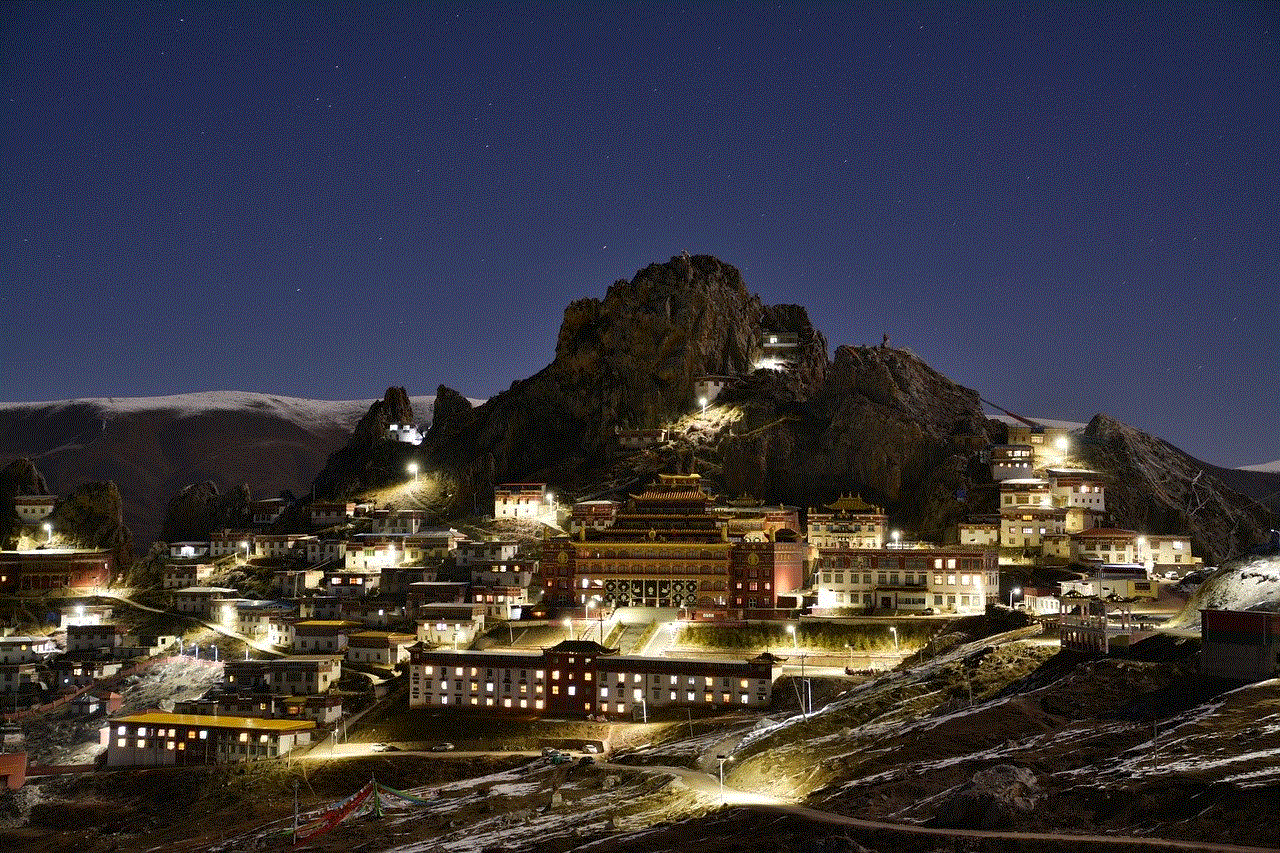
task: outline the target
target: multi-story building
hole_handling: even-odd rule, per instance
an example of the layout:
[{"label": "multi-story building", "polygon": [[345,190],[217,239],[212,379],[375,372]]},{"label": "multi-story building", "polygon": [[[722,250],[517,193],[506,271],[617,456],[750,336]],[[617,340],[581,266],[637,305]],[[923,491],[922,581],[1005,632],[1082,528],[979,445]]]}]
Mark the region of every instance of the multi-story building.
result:
[{"label": "multi-story building", "polygon": [[598,596],[608,606],[680,607],[716,609],[772,610],[778,607],[778,596],[801,588],[805,547],[792,536],[760,537],[760,541],[730,541],[727,528],[709,509],[713,500],[702,488],[699,476],[692,475],[660,475],[659,481],[631,499],[627,511],[620,511],[613,526],[598,530],[580,529],[575,538],[557,537],[546,543],[539,569],[545,603],[561,606],[579,606]]},{"label": "multi-story building", "polygon": [[469,645],[484,630],[486,622],[484,605],[479,603],[424,603],[416,606],[413,611],[417,622],[417,637],[419,641],[435,645],[452,645],[456,647]]},{"label": "multi-story building", "polygon": [[[206,619],[214,617],[214,599],[223,599],[235,597],[238,591],[232,588],[214,587],[187,587],[174,592],[174,608],[178,613],[195,616]],[[217,620],[221,621],[221,614],[217,614]]]},{"label": "multi-story building", "polygon": [[14,508],[20,522],[24,525],[35,525],[41,523],[50,516],[58,499],[56,496],[42,495],[19,495],[14,497]]},{"label": "multi-story building", "polygon": [[1045,537],[1064,533],[1066,524],[1066,510],[1051,506],[1015,506],[1013,507],[1002,507],[1000,545],[1004,548],[1033,552],[1040,552]]},{"label": "multi-story building", "polygon": [[249,532],[228,530],[211,532],[209,546],[209,557],[214,558],[237,555],[249,560],[252,553],[254,534]]},{"label": "multi-story building", "polygon": [[551,497],[547,492],[546,483],[507,483],[496,486],[494,490],[494,518],[499,519],[537,519],[551,510]]},{"label": "multi-story building", "polygon": [[1069,428],[1017,423],[1013,423],[1008,426],[1008,444],[1015,445],[1030,446],[1033,452],[1033,467],[1042,468],[1051,464],[1062,464],[1067,458],[1071,448],[1071,432]]},{"label": "multi-story building", "polygon": [[456,565],[460,567],[509,562],[515,559],[519,549],[519,541],[511,539],[492,539],[490,540],[463,540],[458,543],[454,557]]},{"label": "multi-story building", "polygon": [[949,548],[891,548],[874,551],[859,551],[851,549],[827,549],[819,552],[815,573],[819,607],[920,612],[930,608],[945,612],[968,613],[980,612],[999,599],[998,551],[990,548],[953,547]]},{"label": "multi-story building", "polygon": [[1014,478],[1026,478],[1031,476],[1034,468],[1034,452],[1031,446],[1018,444],[992,445],[989,452],[992,479],[999,481]]},{"label": "multi-story building", "polygon": [[814,549],[858,549],[875,550],[883,548],[888,534],[887,516],[881,508],[863,501],[860,496],[854,497],[842,495],[838,500],[825,506],[827,513],[812,509],[808,512],[807,543]]},{"label": "multi-story building", "polygon": [[999,522],[979,521],[970,521],[958,524],[958,536],[959,544],[963,546],[977,546],[981,547],[998,546],[1000,541],[1001,526]]},{"label": "multi-story building", "polygon": [[0,593],[27,592],[44,592],[61,589],[90,589],[109,586],[115,565],[114,555],[109,551],[85,551],[70,549],[41,549],[29,551],[0,551]]},{"label": "multi-story building", "polygon": [[288,501],[282,498],[273,498],[254,501],[250,503],[249,510],[254,524],[261,525],[270,525],[277,521],[288,507]]},{"label": "multi-story building", "polygon": [[9,636],[0,638],[0,664],[15,664],[41,662],[59,650],[51,637],[40,636]]},{"label": "multi-story building", "polygon": [[304,620],[293,623],[292,629],[292,644],[295,654],[302,655],[345,654],[350,633],[363,629],[361,623],[345,620]]},{"label": "multi-story building", "polygon": [[305,557],[308,550],[309,543],[318,538],[307,534],[285,533],[277,534],[259,534],[254,537],[253,546],[253,556],[258,557],[271,557],[276,558],[292,556]]},{"label": "multi-story building", "polygon": [[725,527],[729,539],[735,541],[745,538],[773,537],[782,532],[794,537],[800,530],[799,512],[797,508],[783,505],[767,506],[762,502],[747,498],[732,501],[727,505],[710,506],[710,511],[720,524]]},{"label": "multi-story building", "polygon": [[394,668],[409,658],[409,647],[418,641],[414,635],[379,631],[361,631],[348,636],[347,662],[387,668]]},{"label": "multi-story building", "polygon": [[410,655],[410,706],[501,712],[532,716],[602,714],[614,717],[627,717],[665,707],[720,709],[732,707],[762,708],[770,705],[776,658],[763,655],[749,661],[717,661],[619,656],[615,650],[591,641],[568,640],[540,652],[444,651],[415,646]]},{"label": "multi-story building", "polygon": [[333,561],[345,562],[345,557],[348,545],[347,540],[335,538],[313,538],[307,542],[306,558],[309,565],[317,565]]},{"label": "multi-story building", "polygon": [[101,729],[101,743],[106,749],[106,764],[111,767],[176,765],[238,762],[283,756],[296,747],[310,742],[316,724],[310,720],[267,719],[247,717],[224,717],[156,712],[147,712],[119,717]]},{"label": "multi-story building", "polygon": [[350,570],[324,572],[319,589],[324,595],[342,597],[373,595],[379,593],[381,582],[381,570],[375,571]]},{"label": "multi-story building", "polygon": [[127,632],[123,626],[112,624],[88,624],[86,625],[71,625],[66,628],[66,652],[72,656],[88,656],[103,653],[111,654],[124,644],[124,638]]},{"label": "multi-story building", "polygon": [[239,693],[287,695],[314,695],[326,693],[341,677],[343,656],[339,654],[298,654],[276,659],[227,660],[224,665],[224,685],[227,690]]},{"label": "multi-story building", "polygon": [[163,582],[163,589],[180,589],[197,586],[211,578],[216,567],[209,563],[169,563],[164,567]]},{"label": "multi-story building", "polygon": [[357,504],[353,501],[313,501],[310,506],[310,518],[312,526],[319,528],[343,524],[355,516]]},{"label": "multi-story building", "polygon": [[169,542],[169,554],[172,559],[191,560],[209,556],[209,542],[199,541]]},{"label": "multi-story building", "polygon": [[91,685],[98,681],[114,675],[122,669],[124,665],[121,661],[115,659],[79,660],[69,656],[61,656],[49,663],[50,673],[59,690],[66,690]]},{"label": "multi-story building", "polygon": [[370,513],[371,523],[371,530],[374,534],[389,535],[410,535],[418,533],[427,517],[427,513],[423,510],[401,509],[394,510],[386,509],[379,509]]},{"label": "multi-story building", "polygon": [[617,500],[595,500],[579,501],[573,504],[571,516],[571,531],[576,533],[579,528],[600,529],[609,527],[614,523],[618,510],[621,505]]},{"label": "multi-story building", "polygon": [[380,539],[362,539],[357,542],[348,542],[344,559],[344,567],[349,572],[378,573],[385,569],[397,567],[402,562],[403,553],[394,541]]}]

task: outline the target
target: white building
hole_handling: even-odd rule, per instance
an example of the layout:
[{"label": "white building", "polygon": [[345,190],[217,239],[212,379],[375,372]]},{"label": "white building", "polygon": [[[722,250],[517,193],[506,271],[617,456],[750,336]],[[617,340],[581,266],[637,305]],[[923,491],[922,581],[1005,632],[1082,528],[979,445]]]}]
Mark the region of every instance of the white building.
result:
[{"label": "white building", "polygon": [[426,431],[417,425],[411,424],[389,424],[388,429],[388,438],[393,441],[415,445],[420,445],[425,437]]},{"label": "white building", "polygon": [[213,603],[215,599],[233,598],[238,593],[234,588],[212,587],[188,587],[175,591],[174,596],[174,610],[179,613],[207,619],[213,615]]},{"label": "white building", "polygon": [[169,544],[169,554],[171,558],[188,560],[201,558],[209,555],[209,542],[175,542]]},{"label": "white building", "polygon": [[418,533],[426,519],[426,512],[421,510],[400,509],[396,510],[379,509],[374,511],[370,514],[371,522],[371,530],[374,534],[389,535],[405,535]]},{"label": "white building", "polygon": [[14,497],[14,508],[21,523],[25,525],[36,525],[46,520],[51,514],[58,499],[56,496],[38,495],[19,495]]},{"label": "white building", "polygon": [[537,519],[552,511],[552,496],[548,494],[546,483],[507,483],[496,486],[494,490],[494,518],[499,519]]},{"label": "white building", "polygon": [[0,638],[0,664],[19,664],[41,662],[58,650],[52,638],[40,636],[11,636]]},{"label": "white building", "polygon": [[814,573],[819,608],[921,612],[929,608],[940,612],[971,613],[982,612],[988,603],[995,603],[999,597],[998,554],[993,549],[965,548],[907,549],[889,548],[876,551],[825,549],[819,552]]},{"label": "white building", "polygon": [[519,549],[519,543],[514,540],[464,540],[459,542],[455,554],[455,563],[460,567],[467,567],[479,564],[504,563],[514,559]]}]

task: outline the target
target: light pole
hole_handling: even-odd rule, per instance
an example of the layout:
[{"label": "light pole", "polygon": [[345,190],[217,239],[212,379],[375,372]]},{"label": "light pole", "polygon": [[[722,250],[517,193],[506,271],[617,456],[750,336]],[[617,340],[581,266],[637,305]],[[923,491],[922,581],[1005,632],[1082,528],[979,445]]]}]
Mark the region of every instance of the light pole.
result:
[{"label": "light pole", "polygon": [[46,544],[51,543],[52,533],[52,526],[50,522],[46,522],[41,526],[46,534]]},{"label": "light pole", "polygon": [[793,649],[798,651],[798,641],[796,627],[794,624],[787,624],[787,631],[791,636],[793,643]]},{"label": "light pole", "polygon": [[709,401],[707,399],[705,396],[699,398],[699,402],[701,409],[701,413],[704,414]]},{"label": "light pole", "polygon": [[642,721],[647,724],[647,702],[642,692],[640,699],[642,706]]},{"label": "light pole", "polygon": [[218,662],[218,648],[215,644],[211,643],[211,648],[213,652],[213,658],[214,662]]},{"label": "light pole", "polygon": [[1020,587],[1014,587],[1010,590],[1009,605],[1010,609],[1013,609],[1013,600],[1015,595],[1019,595],[1023,592]]},{"label": "light pole", "polygon": [[896,626],[890,626],[889,629],[894,641],[895,653],[899,653],[900,649],[897,630]]},{"label": "light pole", "polygon": [[239,541],[239,547],[243,548],[245,552],[245,563],[248,563],[250,558],[250,546],[248,541]]},{"label": "light pole", "polygon": [[407,472],[412,475],[414,484],[416,485],[418,481],[418,476],[419,468],[418,463],[412,462],[407,465]]},{"label": "light pole", "polygon": [[724,764],[727,761],[732,759],[728,756],[721,754],[717,756],[719,775],[719,790],[721,802],[724,803]]},{"label": "light pole", "polygon": [[569,639],[572,639],[572,622],[570,618],[566,618],[561,622],[566,631]]},{"label": "light pole", "polygon": [[894,548],[901,548],[900,544],[901,532],[895,529],[891,533],[891,537]]},{"label": "light pole", "polygon": [[845,643],[844,646],[848,652],[848,657],[847,672],[853,670],[853,649],[851,643]]}]

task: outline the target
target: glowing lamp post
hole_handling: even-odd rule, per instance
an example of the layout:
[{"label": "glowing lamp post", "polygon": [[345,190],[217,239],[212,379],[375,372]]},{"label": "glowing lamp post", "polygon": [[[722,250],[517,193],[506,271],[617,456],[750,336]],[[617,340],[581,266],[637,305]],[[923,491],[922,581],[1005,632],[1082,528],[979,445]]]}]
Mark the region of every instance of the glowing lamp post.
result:
[{"label": "glowing lamp post", "polygon": [[844,646],[848,652],[848,659],[847,670],[853,670],[853,649],[851,643],[845,643]]},{"label": "glowing lamp post", "polygon": [[243,548],[245,553],[245,557],[244,559],[246,563],[249,562],[250,556],[250,546],[248,541],[242,541],[238,543],[240,548]]},{"label": "glowing lamp post", "polygon": [[408,463],[407,469],[408,473],[412,475],[415,485],[418,481],[419,465],[415,462]]},{"label": "glowing lamp post", "polygon": [[708,399],[704,396],[699,398],[699,404],[701,408],[701,413],[704,414],[708,403]]},{"label": "glowing lamp post", "polygon": [[42,526],[43,529],[46,534],[46,544],[49,544],[51,542],[52,534],[52,525],[46,521]]},{"label": "glowing lamp post", "polygon": [[1019,587],[1014,587],[1010,590],[1009,605],[1010,609],[1014,608],[1013,607],[1013,600],[1015,595],[1019,595],[1022,593],[1022,589]]},{"label": "glowing lamp post", "polygon": [[793,649],[798,650],[798,640],[796,626],[793,624],[787,624],[787,631],[791,636],[793,643]]},{"label": "glowing lamp post", "polygon": [[732,760],[731,757],[721,754],[717,756],[719,768],[719,790],[721,802],[724,802],[724,765],[726,761]]},{"label": "glowing lamp post", "polygon": [[890,626],[889,629],[893,638],[894,643],[895,653],[900,652],[900,648],[899,643],[898,634],[896,626]]},{"label": "glowing lamp post", "polygon": [[899,548],[900,544],[901,532],[895,529],[891,533],[891,537],[894,548]]},{"label": "glowing lamp post", "polygon": [[570,638],[572,638],[572,622],[570,618],[565,618],[562,622],[562,624]]}]

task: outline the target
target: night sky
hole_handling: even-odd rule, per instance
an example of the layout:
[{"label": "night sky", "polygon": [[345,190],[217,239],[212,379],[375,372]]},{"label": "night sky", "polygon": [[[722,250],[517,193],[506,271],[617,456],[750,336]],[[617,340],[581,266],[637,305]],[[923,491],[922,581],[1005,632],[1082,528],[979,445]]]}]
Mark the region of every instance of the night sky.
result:
[{"label": "night sky", "polygon": [[683,251],[713,254],[736,266],[767,303],[803,303],[832,345],[879,343],[883,331],[956,381],[1019,413],[1081,421],[1102,410],[1219,465],[1280,460],[1280,350],[1276,312],[1280,267],[1278,3],[1235,4],[826,6],[713,4],[373,7],[181,4],[0,4],[0,274],[7,322],[0,343],[0,400],[17,401],[238,389],[329,399],[376,397],[391,383],[429,394],[441,381],[473,397],[489,396],[550,362],[564,305]]}]

